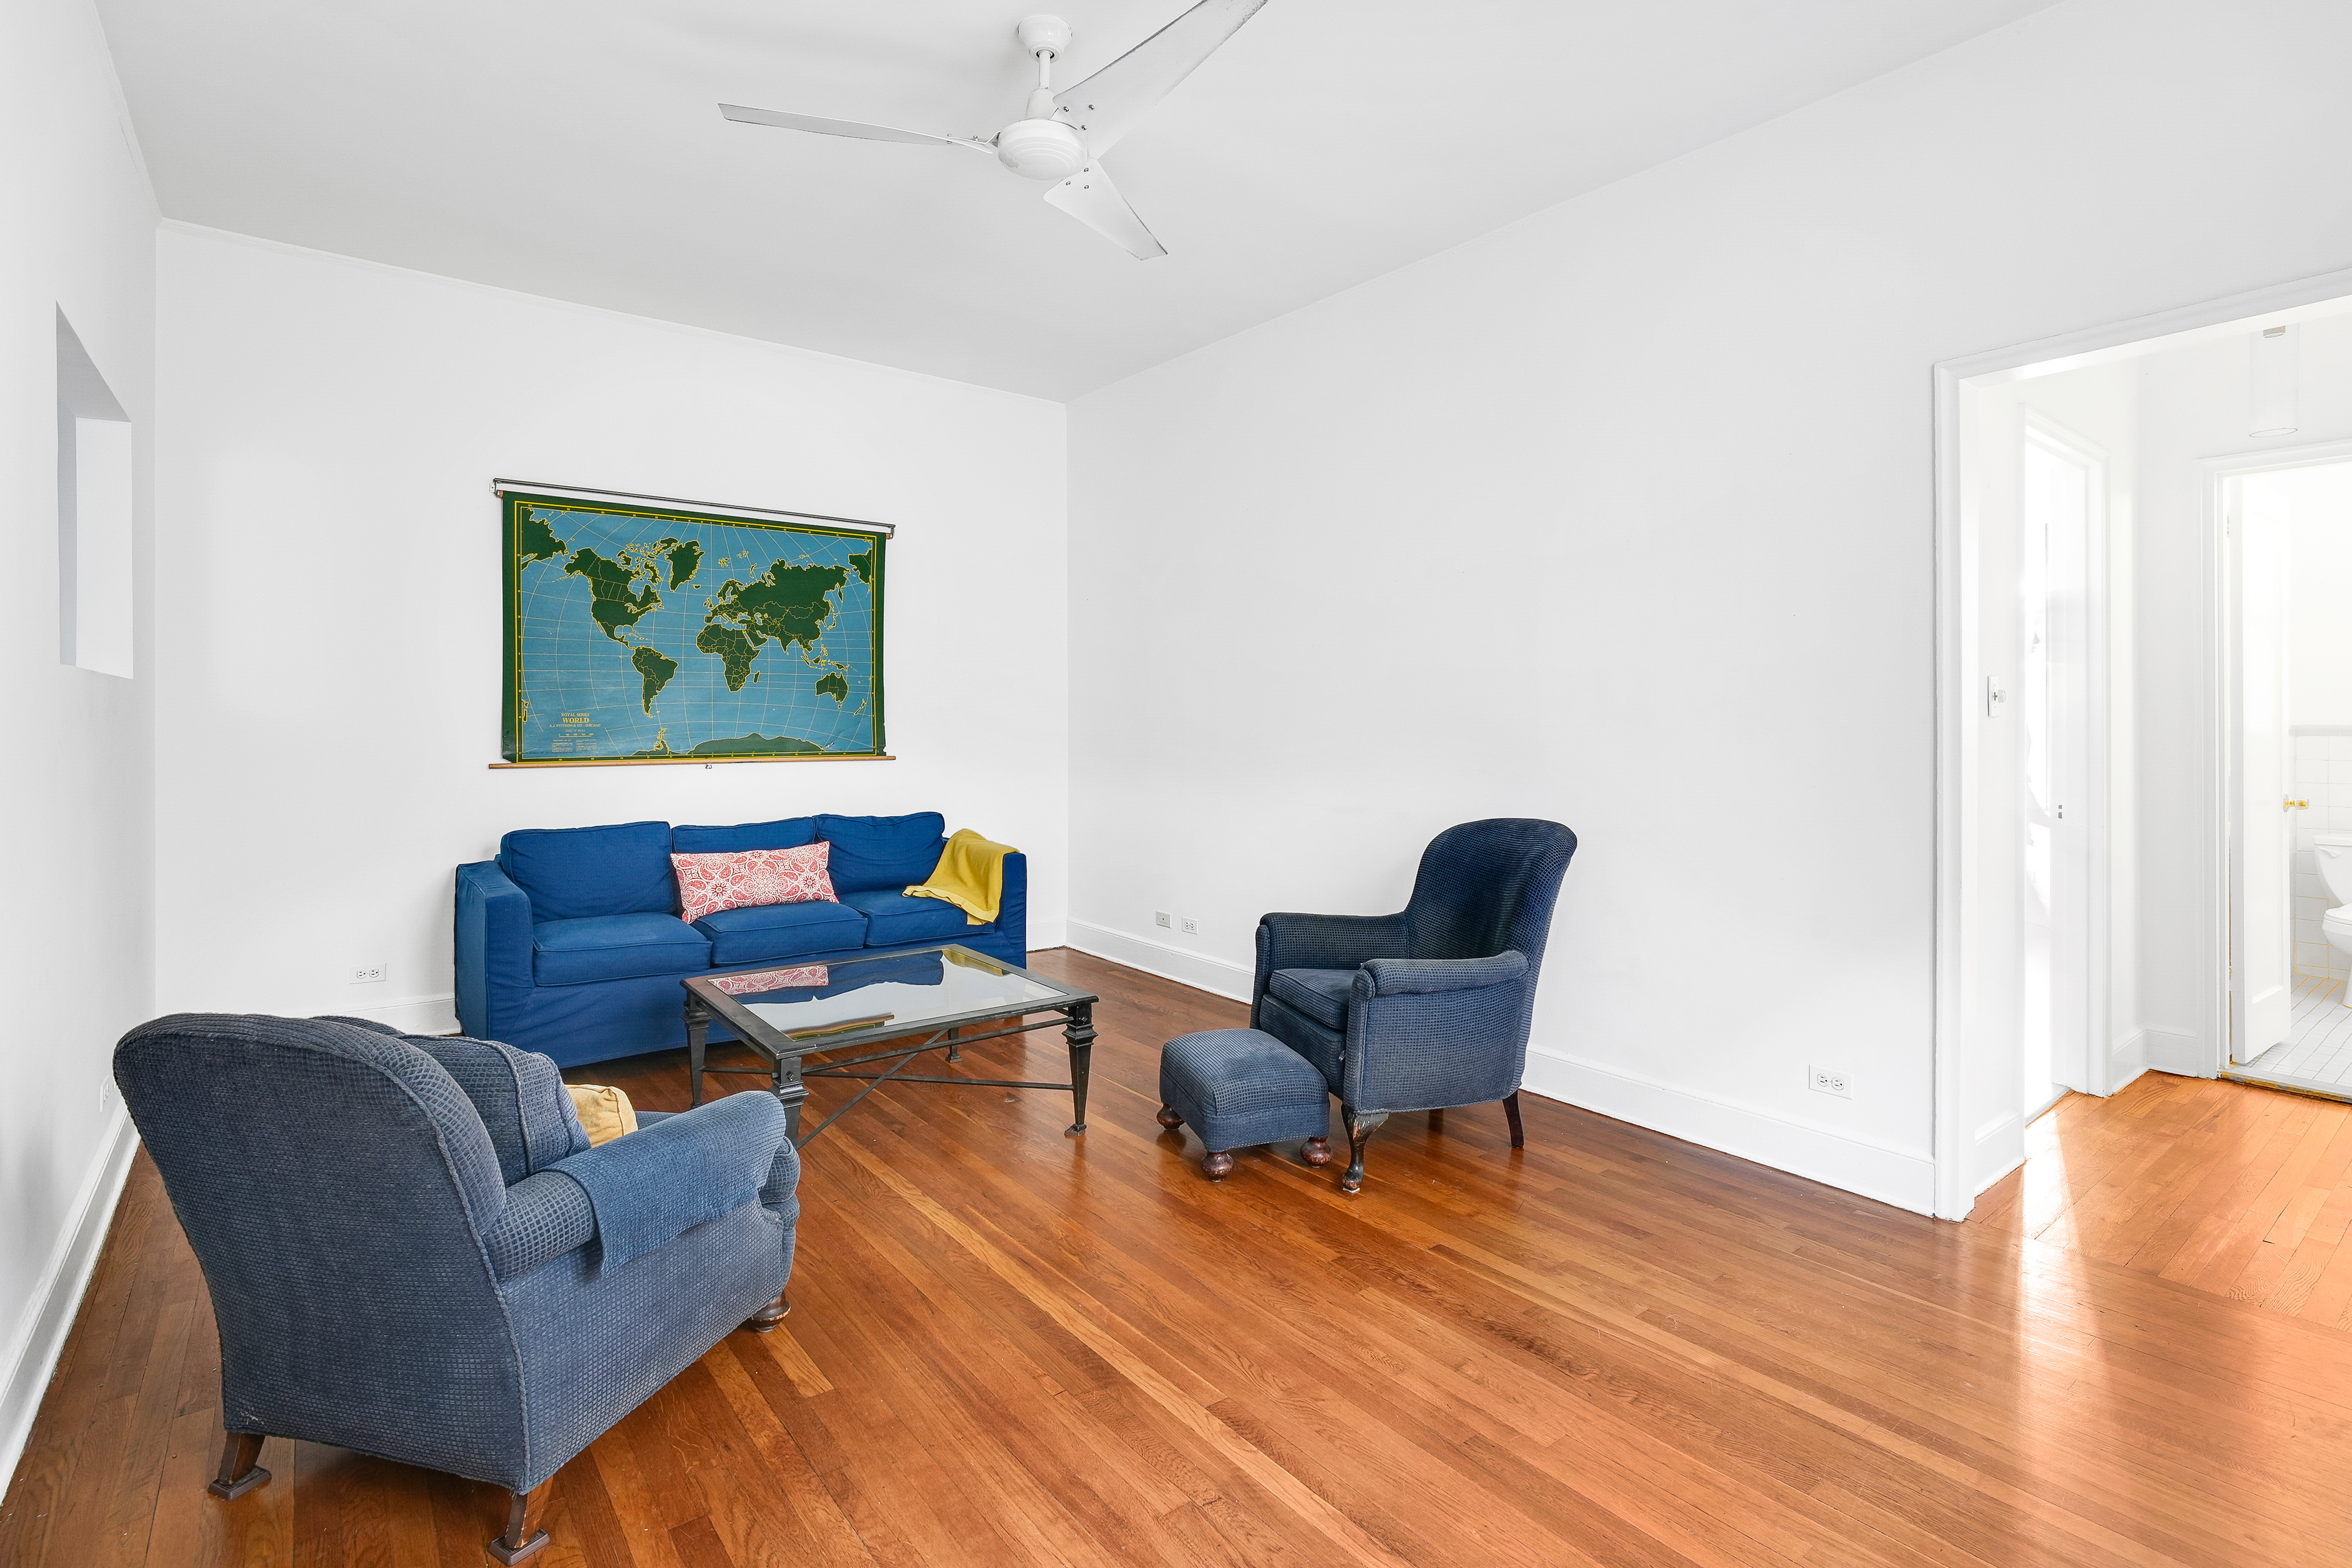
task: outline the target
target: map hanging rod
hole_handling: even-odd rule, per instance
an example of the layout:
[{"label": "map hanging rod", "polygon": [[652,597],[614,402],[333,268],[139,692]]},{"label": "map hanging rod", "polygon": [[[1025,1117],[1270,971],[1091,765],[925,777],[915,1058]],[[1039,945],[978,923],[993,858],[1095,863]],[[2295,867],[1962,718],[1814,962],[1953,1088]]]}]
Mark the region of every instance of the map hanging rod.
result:
[{"label": "map hanging rod", "polygon": [[490,486],[494,496],[502,496],[511,489],[533,494],[553,492],[569,495],[594,496],[643,500],[675,506],[795,519],[829,523],[895,538],[895,525],[837,517],[729,503],[693,500],[687,499],[494,477]]}]

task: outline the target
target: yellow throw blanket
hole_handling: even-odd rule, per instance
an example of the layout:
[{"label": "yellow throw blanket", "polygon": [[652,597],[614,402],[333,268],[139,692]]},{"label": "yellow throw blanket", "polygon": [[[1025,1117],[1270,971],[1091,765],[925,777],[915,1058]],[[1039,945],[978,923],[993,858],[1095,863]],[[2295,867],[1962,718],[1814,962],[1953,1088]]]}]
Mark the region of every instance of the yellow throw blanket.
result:
[{"label": "yellow throw blanket", "polygon": [[1003,857],[1017,850],[986,839],[969,829],[960,829],[950,837],[927,883],[905,888],[907,896],[940,899],[965,910],[968,925],[988,924],[998,917],[1002,893]]}]

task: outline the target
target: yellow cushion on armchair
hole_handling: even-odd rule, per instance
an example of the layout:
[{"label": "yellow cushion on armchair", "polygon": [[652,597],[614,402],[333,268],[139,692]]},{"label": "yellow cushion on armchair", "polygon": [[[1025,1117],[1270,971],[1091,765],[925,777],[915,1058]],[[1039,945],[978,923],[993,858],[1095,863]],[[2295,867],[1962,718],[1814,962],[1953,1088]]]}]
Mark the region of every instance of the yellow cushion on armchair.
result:
[{"label": "yellow cushion on armchair", "polygon": [[566,1084],[574,1108],[592,1146],[599,1146],[638,1129],[637,1117],[629,1096],[619,1088],[609,1086]]}]

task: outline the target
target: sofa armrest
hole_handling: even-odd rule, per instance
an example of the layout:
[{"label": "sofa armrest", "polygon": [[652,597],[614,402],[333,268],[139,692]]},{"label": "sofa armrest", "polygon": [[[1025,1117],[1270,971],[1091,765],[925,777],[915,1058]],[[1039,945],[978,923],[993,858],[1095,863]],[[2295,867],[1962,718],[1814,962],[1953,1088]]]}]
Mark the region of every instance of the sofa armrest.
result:
[{"label": "sofa armrest", "polygon": [[1355,968],[1371,958],[1404,957],[1409,951],[1403,915],[1354,916],[1276,912],[1262,916],[1256,933],[1256,963],[1251,1001],[1253,1026],[1262,1026],[1257,1014],[1272,974],[1276,970],[1296,968],[1335,969]]},{"label": "sofa armrest", "polygon": [[572,1177],[551,1169],[533,1174],[507,1190],[507,1203],[498,1223],[483,1239],[497,1279],[504,1284],[590,1242],[596,1235],[595,1213],[584,1188]]},{"label": "sofa armrest", "polygon": [[530,897],[492,861],[460,865],[457,869],[455,911],[455,992],[460,1028],[467,1037],[499,1040],[520,1022],[532,988],[532,911]]},{"label": "sofa armrest", "polygon": [[1024,854],[1015,850],[1003,856],[998,916],[993,925],[1003,945],[1015,956],[1011,961],[1017,964],[1026,963],[1028,893],[1027,860]]},{"label": "sofa armrest", "polygon": [[1377,996],[1457,992],[1523,980],[1528,969],[1527,957],[1515,950],[1496,956],[1456,960],[1372,959],[1362,964],[1359,987],[1370,983],[1369,995]]},{"label": "sofa armrest", "polygon": [[776,1169],[780,1146],[788,1141],[785,1112],[767,1093],[733,1094],[659,1121],[558,1163],[549,1169],[578,1182],[593,1207],[602,1268],[610,1269],[652,1251],[692,1227],[761,1200]]}]

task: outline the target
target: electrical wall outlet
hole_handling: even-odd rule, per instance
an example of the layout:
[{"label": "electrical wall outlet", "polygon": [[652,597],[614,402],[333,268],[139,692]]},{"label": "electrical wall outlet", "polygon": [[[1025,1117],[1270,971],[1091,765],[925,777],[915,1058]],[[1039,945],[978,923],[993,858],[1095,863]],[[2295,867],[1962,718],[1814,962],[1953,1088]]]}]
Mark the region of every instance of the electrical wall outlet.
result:
[{"label": "electrical wall outlet", "polygon": [[1166,911],[1155,911],[1154,918],[1156,926],[1162,929],[1169,929],[1171,925],[1171,915]]},{"label": "electrical wall outlet", "polygon": [[1851,1099],[1851,1081],[1847,1074],[1841,1069],[1814,1067],[1810,1068],[1810,1086],[1814,1091]]},{"label": "electrical wall outlet", "polygon": [[1182,934],[1195,937],[1200,933],[1197,920],[1191,918],[1182,918],[1180,923],[1180,928]]},{"label": "electrical wall outlet", "polygon": [[351,984],[382,983],[386,979],[387,968],[383,960],[355,965],[349,971],[348,979]]}]

